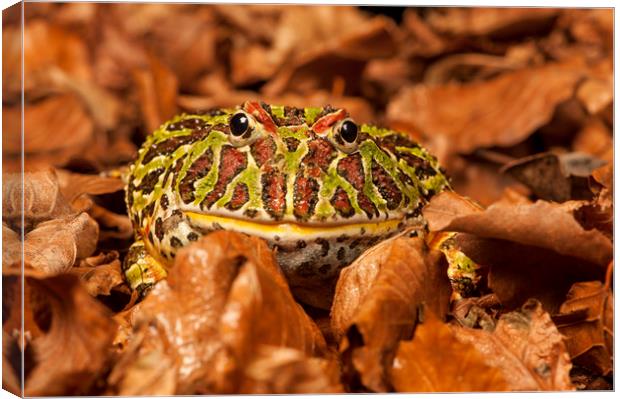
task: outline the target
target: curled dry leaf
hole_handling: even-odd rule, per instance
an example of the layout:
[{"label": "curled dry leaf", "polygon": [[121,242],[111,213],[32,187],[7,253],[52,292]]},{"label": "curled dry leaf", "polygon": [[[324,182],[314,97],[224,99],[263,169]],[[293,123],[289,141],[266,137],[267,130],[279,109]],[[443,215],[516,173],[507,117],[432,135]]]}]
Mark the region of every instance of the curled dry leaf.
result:
[{"label": "curled dry leaf", "polygon": [[429,24],[436,30],[454,35],[469,36],[480,36],[484,35],[495,36],[504,36],[533,33],[549,25],[559,13],[560,9],[544,8],[529,9],[525,8],[475,8],[443,8],[431,10],[427,18]]},{"label": "curled dry leaf", "polygon": [[82,213],[74,217],[56,219],[41,223],[33,230],[25,235],[24,248],[24,261],[28,266],[49,274],[56,274],[68,272],[76,260],[84,258],[92,254],[96,248],[99,230],[97,223],[86,213]]},{"label": "curled dry leaf", "polygon": [[[23,32],[23,40],[21,26],[8,26],[3,36],[3,54],[6,68],[3,68],[3,92],[7,99],[12,98],[18,100],[22,89],[21,69],[23,65],[24,69],[23,91],[27,94],[36,90],[44,93],[53,88],[49,76],[49,71],[54,68],[59,68],[65,73],[79,80],[87,81],[92,77],[88,56],[88,49],[80,37],[69,30],[50,23],[44,19],[36,18],[26,22]],[[23,64],[21,63],[22,49],[23,42]]]},{"label": "curled dry leaf", "polygon": [[432,139],[437,136],[449,139],[451,153],[458,152],[468,153],[480,147],[501,146],[510,146],[521,142],[537,129],[550,121],[557,105],[571,97],[577,83],[585,73],[580,61],[554,64],[549,64],[542,67],[530,68],[503,74],[491,80],[466,84],[451,84],[436,86],[417,85],[404,88],[389,104],[386,115],[388,122],[415,131],[420,131]]},{"label": "curled dry leaf", "polygon": [[22,246],[20,238],[20,234],[16,232],[3,223],[2,226],[2,264],[3,268],[14,267],[14,268],[18,267],[21,262]]},{"label": "curled dry leaf", "polygon": [[357,84],[362,73],[365,63],[374,58],[388,57],[394,54],[397,47],[396,28],[390,20],[384,18],[376,17],[358,26],[355,32],[348,33],[334,40],[326,42],[323,46],[316,47],[296,57],[294,62],[283,67],[278,74],[263,87],[262,91],[265,95],[272,96],[281,94],[287,91],[302,93],[307,93],[320,89],[328,89],[332,87],[336,78],[345,80],[344,87],[351,91]]},{"label": "curled dry leaf", "polygon": [[594,156],[610,163],[613,163],[613,140],[612,133],[605,123],[598,118],[589,118],[582,128],[577,134],[573,142],[572,147],[574,151],[582,152]]},{"label": "curled dry leaf", "polygon": [[144,343],[161,340],[167,343],[164,350],[176,366],[176,393],[201,392],[236,392],[245,367],[261,345],[268,345],[294,348],[309,356],[320,356],[326,351],[326,344],[318,329],[293,298],[283,276],[274,262],[273,254],[262,240],[231,232],[215,232],[204,237],[196,243],[180,251],[166,281],[158,283],[134,314],[134,326],[151,325]]},{"label": "curled dry leaf", "polygon": [[[22,175],[18,173],[3,174],[3,193],[2,198],[3,204],[3,220],[13,226],[20,226],[22,215],[25,220],[27,227],[46,220],[69,215],[73,212],[59,189],[57,177],[54,170],[35,172],[27,172],[23,174],[23,191],[22,187]],[[23,202],[23,213],[22,210],[22,200]]]},{"label": "curled dry leaf", "polygon": [[464,215],[451,218],[445,218],[444,206],[451,201],[459,201],[458,195],[442,193],[434,197],[423,212],[431,231],[452,231],[469,233],[480,237],[506,240],[522,244],[549,249],[561,254],[577,258],[603,267],[607,265],[612,256],[613,247],[609,239],[599,232],[594,230],[584,230],[575,219],[572,214],[560,205],[539,200],[532,204],[523,204],[513,205],[497,203],[480,212],[470,212]]},{"label": "curled dry leaf", "polygon": [[572,199],[592,199],[592,192],[589,187],[588,180],[593,170],[603,165],[604,161],[586,154],[577,153],[556,154],[549,152],[530,156],[516,160],[505,165],[502,170],[530,188],[537,197],[550,201],[563,202]]},{"label": "curled dry leaf", "polygon": [[89,210],[89,215],[97,222],[101,228],[99,238],[101,242],[108,239],[130,239],[133,235],[133,229],[131,221],[127,215],[114,213],[103,207],[93,203]]},{"label": "curled dry leaf", "polygon": [[174,395],[176,385],[176,367],[172,358],[165,353],[165,343],[160,340],[145,341],[145,337],[148,326],[142,326],[141,330],[134,334],[129,347],[125,349],[123,355],[116,363],[108,378],[108,390],[107,395],[114,396],[139,396]]},{"label": "curled dry leaf", "polygon": [[18,374],[21,367],[21,353],[15,339],[8,335],[3,328],[2,335],[2,389],[8,391],[17,396],[23,396],[21,389],[21,382]]},{"label": "curled dry leaf", "polygon": [[121,269],[121,263],[116,252],[111,252],[107,254],[100,254],[96,256],[89,257],[80,261],[79,265],[72,267],[69,272],[78,276],[86,289],[91,296],[106,295],[110,295],[111,290],[125,283]]},{"label": "curled dry leaf", "polygon": [[574,390],[569,377],[571,363],[562,336],[553,323],[548,313],[545,312],[539,302],[532,300],[525,303],[521,309],[502,315],[495,329],[492,333],[486,331],[459,327],[452,328],[455,336],[460,342],[472,344],[484,358],[489,366],[500,369],[507,384],[507,390],[531,391],[540,390]]},{"label": "curled dry leaf", "polygon": [[30,278],[29,282],[42,298],[41,306],[46,310],[43,326],[45,334],[33,341],[35,363],[25,382],[25,392],[26,396],[88,394],[95,380],[104,374],[111,355],[110,348],[116,327],[106,308],[87,293],[74,275],[59,275],[41,279]]},{"label": "curled dry leaf", "polygon": [[[24,108],[24,122],[23,149],[26,162],[39,156],[45,158],[51,165],[61,165],[72,157],[81,153],[93,139],[94,127],[93,121],[77,96],[72,94],[58,94],[44,99],[35,103],[27,103]],[[3,140],[3,152],[10,156],[18,156],[21,152],[21,132],[19,131],[21,114],[20,105],[8,108],[3,116],[3,129],[6,139]]]},{"label": "curled dry leaf", "polygon": [[446,273],[446,269],[439,252],[430,252],[421,238],[413,238],[403,235],[386,241],[372,248],[360,256],[354,263],[342,270],[337,285],[331,312],[332,327],[345,361],[351,363],[344,366],[351,369],[349,379],[353,379],[358,373],[364,386],[375,391],[386,391],[390,388],[387,373],[393,359],[399,340],[410,337],[418,317],[419,308],[423,304],[438,314],[446,315],[451,289]]},{"label": "curled dry leaf", "polygon": [[138,94],[140,101],[140,106],[147,135],[154,131],[164,122],[174,116],[177,110],[176,102],[177,98],[178,84],[177,77],[159,60],[155,56],[150,56],[149,61],[148,68],[135,70],[133,75]]},{"label": "curled dry leaf", "polygon": [[416,328],[414,339],[410,341],[401,341],[390,372],[390,377],[395,390],[399,392],[456,392],[499,391],[507,390],[508,385],[501,369],[489,364],[484,354],[480,353],[474,345],[457,339],[454,329],[440,321],[431,311],[425,314],[424,322]]},{"label": "curled dry leaf", "polygon": [[579,282],[572,286],[567,296],[567,300],[561,306],[558,314],[554,316],[554,320],[560,332],[565,338],[565,342],[574,364],[580,365],[596,371],[603,375],[609,375],[613,370],[612,356],[613,352],[613,294],[610,289],[599,281]]},{"label": "curled dry leaf", "polygon": [[112,193],[123,189],[124,184],[120,177],[110,177],[95,175],[91,175],[75,173],[60,170],[56,172],[58,179],[58,184],[64,197],[70,203],[83,194],[87,194],[96,195]]},{"label": "curled dry leaf", "polygon": [[257,351],[257,356],[248,363],[244,370],[245,374],[239,392],[246,394],[264,394],[343,393],[343,388],[339,380],[339,371],[337,363],[333,360],[315,357],[309,357],[301,351],[290,348],[282,347],[260,346]]}]

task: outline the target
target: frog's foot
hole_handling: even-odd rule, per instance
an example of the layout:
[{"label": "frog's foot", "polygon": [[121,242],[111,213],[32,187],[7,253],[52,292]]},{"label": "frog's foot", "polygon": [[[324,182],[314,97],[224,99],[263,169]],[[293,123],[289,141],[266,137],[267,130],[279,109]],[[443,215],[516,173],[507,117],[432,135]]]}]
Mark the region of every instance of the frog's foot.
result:
[{"label": "frog's foot", "polygon": [[165,267],[157,260],[148,253],[142,240],[138,240],[130,248],[122,267],[125,278],[128,284],[132,290],[137,290],[141,297],[158,281],[164,279],[167,275]]},{"label": "frog's foot", "polygon": [[459,249],[455,239],[457,233],[451,232],[443,232],[430,234],[429,245],[431,248],[440,250],[444,255],[448,262],[448,277],[451,283],[453,291],[452,299],[456,300],[475,295],[478,290],[478,283],[482,277],[478,273],[480,266],[466,255]]}]

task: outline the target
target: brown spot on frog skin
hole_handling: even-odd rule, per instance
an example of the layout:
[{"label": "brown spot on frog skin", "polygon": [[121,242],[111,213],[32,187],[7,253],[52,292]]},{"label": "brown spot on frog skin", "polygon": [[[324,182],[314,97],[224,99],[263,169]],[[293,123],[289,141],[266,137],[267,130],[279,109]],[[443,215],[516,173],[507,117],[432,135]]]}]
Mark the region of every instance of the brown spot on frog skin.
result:
[{"label": "brown spot on frog skin", "polygon": [[276,220],[281,219],[284,214],[286,206],[286,199],[285,201],[286,191],[285,178],[284,174],[274,169],[270,169],[261,176],[263,205],[266,211]]},{"label": "brown spot on frog skin", "polygon": [[178,238],[176,236],[172,236],[170,239],[170,245],[174,248],[179,248],[183,246],[183,242]]},{"label": "brown spot on frog skin", "polygon": [[168,209],[169,203],[168,196],[165,194],[164,193],[160,199],[160,205],[164,211]]},{"label": "brown spot on frog skin", "polygon": [[198,234],[194,232],[189,232],[187,236],[188,241],[197,241],[199,237],[199,235]]},{"label": "brown spot on frog skin", "polygon": [[186,175],[181,181],[179,185],[179,192],[182,200],[186,203],[192,202],[195,198],[195,189],[194,185],[195,181],[207,175],[212,165],[213,153],[209,150],[208,150],[194,161],[187,171]]},{"label": "brown spot on frog skin", "polygon": [[351,204],[348,194],[339,186],[335,191],[330,201],[330,202],[339,215],[346,218],[350,217],[354,215],[355,211]]},{"label": "brown spot on frog skin", "polygon": [[314,213],[314,209],[318,200],[318,195],[319,185],[315,179],[305,177],[299,172],[294,184],[294,191],[293,208],[295,217],[304,221],[310,218]]},{"label": "brown spot on frog skin", "polygon": [[[308,142],[308,153],[303,157],[302,164],[304,165],[310,170],[318,168],[326,173],[332,160],[337,156],[337,152],[331,143],[326,139],[318,137]],[[308,173],[311,175],[317,177],[315,172],[314,174]]]},{"label": "brown spot on frog skin", "polygon": [[266,135],[258,138],[255,142],[250,145],[250,152],[256,163],[259,168],[264,164],[273,158],[276,151],[276,145],[274,139],[270,135]]},{"label": "brown spot on frog skin", "polygon": [[247,155],[233,147],[229,146],[224,146],[221,150],[218,180],[211,192],[209,192],[203,202],[204,202],[209,209],[216,201],[220,199],[225,192],[227,187],[233,179],[233,178],[247,168]]},{"label": "brown spot on frog skin", "polygon": [[298,240],[296,245],[298,249],[302,249],[306,247],[306,242],[303,240]]},{"label": "brown spot on frog skin", "polygon": [[372,165],[372,177],[373,183],[378,189],[381,195],[387,204],[387,208],[390,210],[396,209],[400,204],[402,200],[402,194],[395,182],[383,167],[373,160]]},{"label": "brown spot on frog skin", "polygon": [[159,180],[160,175],[164,172],[164,168],[158,168],[148,173],[143,179],[142,179],[140,183],[136,188],[136,190],[141,191],[143,195],[147,195],[151,193]]},{"label": "brown spot on frog skin", "polygon": [[231,199],[226,205],[227,209],[236,210],[240,208],[249,201],[249,193],[247,185],[242,183],[236,185]]},{"label": "brown spot on frog skin", "polygon": [[338,250],[337,255],[337,259],[339,260],[343,260],[345,256],[346,252],[345,248],[344,247],[340,247]]},{"label": "brown spot on frog skin", "polygon": [[321,245],[321,252],[320,256],[323,257],[327,256],[329,252],[330,247],[329,243],[326,239],[320,238],[318,238],[314,241],[319,245]]},{"label": "brown spot on frog skin", "polygon": [[155,226],[155,234],[159,241],[162,241],[164,236],[163,223],[163,222],[160,216],[156,219]]}]

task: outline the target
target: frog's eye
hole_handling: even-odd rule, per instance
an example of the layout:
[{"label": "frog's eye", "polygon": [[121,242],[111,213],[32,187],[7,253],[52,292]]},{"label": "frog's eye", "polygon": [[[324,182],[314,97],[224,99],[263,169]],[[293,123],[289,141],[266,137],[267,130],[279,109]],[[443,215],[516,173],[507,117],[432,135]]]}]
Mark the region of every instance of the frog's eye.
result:
[{"label": "frog's eye", "polygon": [[334,133],[334,140],[338,147],[344,152],[349,153],[354,151],[357,149],[358,127],[351,119],[344,119],[335,126],[333,131]]},{"label": "frog's eye", "polygon": [[230,140],[233,145],[239,146],[247,144],[250,140],[252,136],[254,129],[254,124],[252,119],[249,115],[244,112],[238,112],[231,117],[229,121],[230,135]]}]

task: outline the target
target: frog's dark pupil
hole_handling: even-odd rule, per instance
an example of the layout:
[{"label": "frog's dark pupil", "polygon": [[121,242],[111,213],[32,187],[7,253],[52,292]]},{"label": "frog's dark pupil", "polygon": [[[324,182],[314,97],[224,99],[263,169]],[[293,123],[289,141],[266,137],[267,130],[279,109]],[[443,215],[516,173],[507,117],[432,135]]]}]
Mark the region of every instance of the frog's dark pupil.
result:
[{"label": "frog's dark pupil", "polygon": [[358,129],[356,124],[353,122],[348,120],[343,122],[340,130],[340,134],[343,140],[349,143],[354,143],[357,138]]},{"label": "frog's dark pupil", "polygon": [[249,121],[247,116],[242,113],[238,113],[233,116],[230,120],[230,127],[231,133],[235,136],[240,136],[244,134],[247,130],[249,125]]}]

